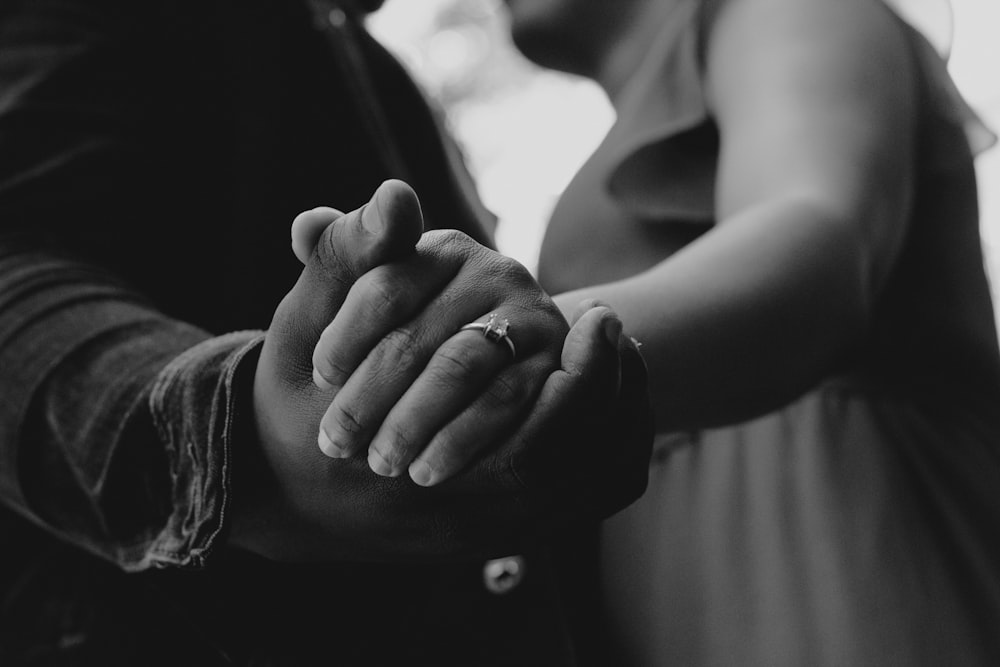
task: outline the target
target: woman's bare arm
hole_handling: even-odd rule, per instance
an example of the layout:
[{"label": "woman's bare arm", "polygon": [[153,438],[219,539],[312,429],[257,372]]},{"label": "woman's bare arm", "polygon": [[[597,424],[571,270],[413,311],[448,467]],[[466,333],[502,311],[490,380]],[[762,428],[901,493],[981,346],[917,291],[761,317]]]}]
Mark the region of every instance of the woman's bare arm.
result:
[{"label": "woman's bare arm", "polygon": [[718,224],[711,232],[646,272],[626,280],[565,293],[555,300],[567,313],[584,297],[598,298],[614,306],[629,332],[643,342],[660,428],[707,426],[735,421],[778,407],[811,386],[839,364],[867,328],[871,309],[901,243],[911,198],[915,94],[906,45],[898,23],[880,4],[861,0],[730,0],[714,18],[707,47],[706,80],[710,106],[720,131],[721,149],[716,188]]}]

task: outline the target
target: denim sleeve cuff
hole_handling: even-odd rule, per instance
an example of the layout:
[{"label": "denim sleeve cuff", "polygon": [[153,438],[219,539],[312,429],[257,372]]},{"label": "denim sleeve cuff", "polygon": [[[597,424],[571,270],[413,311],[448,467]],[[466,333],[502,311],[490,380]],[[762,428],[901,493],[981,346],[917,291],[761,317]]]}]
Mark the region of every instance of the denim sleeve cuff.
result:
[{"label": "denim sleeve cuff", "polygon": [[264,333],[256,330],[229,334],[208,340],[184,352],[162,370],[154,383],[149,400],[153,423],[167,453],[173,490],[172,511],[165,526],[139,561],[126,565],[126,569],[135,571],[155,567],[203,567],[218,542],[225,528],[230,497],[231,443],[237,412],[237,386],[248,377],[252,378]]}]

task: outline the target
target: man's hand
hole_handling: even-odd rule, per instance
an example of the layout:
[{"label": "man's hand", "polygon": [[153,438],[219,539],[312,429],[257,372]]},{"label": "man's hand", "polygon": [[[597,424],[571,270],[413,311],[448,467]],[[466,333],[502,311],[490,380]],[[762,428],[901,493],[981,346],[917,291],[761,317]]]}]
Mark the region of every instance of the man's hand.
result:
[{"label": "man's hand", "polygon": [[[641,363],[621,351],[620,323],[606,308],[591,308],[562,343],[566,325],[549,299],[514,265],[456,233],[433,233],[416,245],[422,223],[414,194],[401,183],[382,186],[371,203],[325,227],[315,221],[338,211],[320,211],[299,219],[295,253],[308,262],[301,278],[277,310],[257,367],[253,399],[258,450],[236,453],[233,541],[271,557],[286,559],[415,559],[508,553],[539,518],[552,510],[604,515],[635,498],[644,486],[649,424]],[[478,457],[463,473],[430,489],[417,486],[407,477],[374,476],[365,457],[327,458],[315,444],[321,418],[342,393],[349,391],[363,404],[365,397],[392,408],[366,432],[415,455],[437,446],[451,457],[438,469],[452,472]],[[495,309],[516,320],[518,362],[514,364],[506,347],[471,332],[457,332],[461,325]],[[474,371],[458,378],[445,371],[435,382],[423,382],[439,358],[438,350],[457,342],[475,359],[463,367]],[[331,363],[316,378],[318,341],[339,342]],[[479,377],[476,394],[455,380]],[[412,408],[392,416],[409,395]],[[624,435],[619,417],[627,418]]]},{"label": "man's hand", "polygon": [[[450,477],[484,452],[493,448],[521,422],[539,394],[547,376],[559,367],[559,357],[568,327],[559,310],[522,265],[479,245],[459,232],[431,232],[423,236],[413,256],[374,268],[355,282],[338,313],[322,334],[313,353],[314,381],[332,400],[319,429],[319,446],[326,455],[344,459],[363,453],[372,469],[380,475],[394,477],[407,472],[416,483],[429,487]],[[463,330],[463,326],[475,322],[484,327],[492,315],[496,322],[510,321],[506,339],[489,340],[479,330]]]},{"label": "man's hand", "polygon": [[[525,381],[521,402],[526,406],[540,390],[546,374],[557,366],[559,347],[567,325],[547,298],[529,278],[495,274],[493,270],[507,261],[484,263],[489,252],[458,233],[437,233],[436,251],[415,248],[423,225],[414,193],[402,183],[390,182],[382,186],[369,204],[324,227],[310,223],[310,215],[299,221],[299,237],[311,239],[304,245],[294,242],[295,253],[308,260],[301,277],[276,310],[256,368],[252,393],[256,448],[235,452],[233,542],[278,559],[328,558],[361,559],[414,558],[496,553],[524,528],[526,511],[515,480],[507,473],[486,476],[492,481],[469,488],[426,492],[406,478],[392,479],[375,475],[362,458],[326,458],[316,445],[320,421],[335,394],[313,384],[313,349],[332,321],[348,323],[341,338],[346,353],[363,362],[370,347],[399,325],[399,313],[382,294],[344,304],[358,279],[405,263],[410,289],[420,290],[423,310],[454,295],[464,321],[473,320],[484,302],[460,295],[488,294],[490,306],[517,303],[532,314],[536,303],[548,302],[548,317],[558,325],[546,336],[524,336],[525,359],[539,371]],[[397,356],[389,366],[418,376],[427,361],[414,355],[428,346],[380,348]],[[432,342],[431,353],[454,332],[430,325],[413,335]],[[463,287],[449,292],[445,287],[456,274],[469,279]],[[341,308],[360,315],[336,319]],[[339,214],[331,209],[317,215]]]},{"label": "man's hand", "polygon": [[[364,454],[373,470],[390,478],[407,471],[415,482],[426,487],[443,482],[497,449],[497,457],[516,457],[522,479],[530,479],[552,501],[561,494],[564,506],[576,492],[587,494],[593,510],[603,517],[624,506],[644,490],[652,424],[646,391],[645,367],[632,340],[621,335],[622,324],[609,308],[595,302],[581,303],[574,316],[574,328],[564,341],[565,322],[523,267],[455,233],[430,233],[422,238],[414,256],[374,269],[356,281],[338,314],[324,331],[313,353],[314,382],[334,396],[320,427],[319,448],[334,459]],[[293,225],[293,244],[304,263],[331,211],[318,209],[299,216]],[[492,314],[511,321],[509,340],[486,340],[481,332],[460,330],[477,313],[481,325]],[[406,192],[396,207],[379,209],[372,215],[420,216],[417,200],[403,183],[395,185]],[[488,463],[476,464],[467,477],[476,477]]]}]

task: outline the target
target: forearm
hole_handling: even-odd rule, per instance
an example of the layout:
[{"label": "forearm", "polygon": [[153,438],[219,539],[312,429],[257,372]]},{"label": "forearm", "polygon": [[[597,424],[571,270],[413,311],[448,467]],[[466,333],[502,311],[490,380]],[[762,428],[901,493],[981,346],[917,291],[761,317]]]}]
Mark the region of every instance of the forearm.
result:
[{"label": "forearm", "polygon": [[[199,401],[184,400],[197,387],[223,384],[232,351],[247,342],[242,338],[213,346],[208,333],[164,316],[103,270],[38,250],[4,244],[0,262],[0,365],[4,370],[0,387],[0,487],[4,503],[55,535],[132,570],[164,563],[184,563],[205,546],[204,525],[221,520],[224,479],[218,461],[224,460],[218,409],[226,392],[211,391]],[[180,413],[175,431],[164,428],[172,413]],[[195,358],[178,356],[192,348],[200,351]],[[201,372],[192,378],[192,367]]]},{"label": "forearm", "polygon": [[756,208],[731,217],[697,241],[645,273],[622,281],[585,288],[557,296],[556,301],[567,313],[583,298],[597,298],[610,304],[620,315],[627,333],[643,343],[642,353],[649,367],[650,383],[659,429],[704,427],[740,420],[780,406],[820,380],[838,364],[864,330],[871,298],[867,259],[859,238],[828,212],[804,202],[784,201]]}]

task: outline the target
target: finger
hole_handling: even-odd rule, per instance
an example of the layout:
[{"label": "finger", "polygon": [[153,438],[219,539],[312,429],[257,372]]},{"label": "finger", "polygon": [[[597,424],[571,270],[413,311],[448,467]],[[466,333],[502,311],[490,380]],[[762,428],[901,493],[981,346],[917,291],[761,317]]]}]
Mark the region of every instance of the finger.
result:
[{"label": "finger", "polygon": [[[461,290],[457,284],[441,289],[436,272],[451,267],[430,263],[415,261],[378,267],[358,280],[333,322],[323,331],[313,353],[313,381],[320,389],[336,389],[333,398],[321,420],[318,441],[321,451],[332,458],[347,458],[368,446],[388,412],[420,374],[435,351],[456,329],[448,317],[473,319],[491,304],[458,300],[450,295]],[[392,295],[395,304],[390,305],[385,298],[368,296],[370,289],[381,295]],[[426,283],[414,280],[413,275],[420,275]],[[437,295],[439,302],[430,302]]]},{"label": "finger", "polygon": [[[495,274],[487,251],[459,232],[431,232],[424,236],[433,238],[421,242],[421,252],[408,260],[378,267],[365,275],[355,284],[337,315],[320,336],[313,353],[313,381],[319,387],[337,390],[321,422],[318,442],[321,450],[331,457],[346,458],[368,446],[388,412],[420,374],[436,350],[464,324],[488,312],[504,298],[502,292],[513,287],[513,280],[496,281],[503,286],[495,289],[493,283],[483,284],[476,274]],[[441,237],[449,239],[448,252],[439,252]],[[467,259],[478,248],[487,256]],[[466,253],[460,248],[466,244],[471,246]]]},{"label": "finger", "polygon": [[363,276],[351,289],[336,315],[323,330],[313,352],[314,382],[320,389],[330,391],[339,390],[359,365],[382,338],[408,321],[432,302],[462,304],[462,310],[438,310],[439,320],[428,322],[429,331],[443,334],[433,336],[433,350],[463,324],[478,317],[510,295],[528,299],[540,291],[527,269],[513,260],[489,251],[464,234],[454,231],[436,231],[425,234],[418,245],[417,255],[404,261],[380,267]]},{"label": "finger", "polygon": [[324,270],[335,273],[339,278],[347,278],[351,281],[377,265],[403,257],[413,252],[422,232],[423,222],[419,201],[415,193],[405,182],[390,179],[381,184],[367,204],[345,215],[324,231],[317,246],[317,261]]},{"label": "finger", "polygon": [[478,332],[460,331],[437,350],[419,377],[394,406],[373,439],[369,451],[369,466],[378,474],[392,476],[401,475],[438,430],[459,413],[490,383],[501,369],[510,365],[512,358],[506,346],[485,340]]},{"label": "finger", "polygon": [[[376,269],[359,280],[332,324],[320,339],[314,355],[317,367],[323,367],[337,389],[321,423],[320,448],[331,456],[348,457],[369,446],[389,413],[421,375],[436,352],[467,323],[486,319],[485,315],[496,310],[515,323],[519,359],[528,358],[547,347],[554,357],[554,342],[563,339],[566,325],[554,304],[542,293],[528,271],[517,262],[488,251],[464,236],[452,232],[432,232],[427,245],[423,240],[417,257]],[[463,333],[462,340],[480,354],[468,363],[490,362],[490,351],[506,364],[511,362],[496,350],[498,343],[484,339],[481,331]],[[371,279],[383,285],[378,292],[396,296],[411,306],[384,307],[374,311],[365,308],[386,300],[365,298],[363,293]],[[424,434],[427,422],[434,419],[434,431],[439,427],[437,412],[420,411],[409,428]],[[433,272],[456,262],[460,268],[442,288],[437,285]],[[437,392],[443,396],[457,395],[465,402],[470,394],[468,387],[456,383]],[[388,469],[377,465],[380,470],[395,475],[405,470],[405,462]],[[400,434],[399,440],[417,444],[418,440],[409,431]],[[433,290],[420,296],[424,281],[433,285]],[[388,317],[393,311],[410,319]],[[394,451],[384,455],[395,462]],[[500,350],[510,351],[502,341]],[[404,459],[411,456],[406,445]]]},{"label": "finger", "polygon": [[601,306],[611,308],[606,302],[593,298],[587,298],[580,301],[575,308],[570,319],[571,326],[576,324],[583,315],[594,308]]},{"label": "finger", "polygon": [[291,243],[293,252],[303,265],[307,264],[318,243],[323,231],[336,220],[344,216],[343,212],[333,208],[322,206],[301,213],[296,216],[291,225]]},{"label": "finger", "polygon": [[[439,426],[453,416],[498,369],[511,364],[511,351],[505,344],[486,340],[481,331],[460,331],[453,319],[487,321],[481,314],[493,306],[492,300],[472,300],[464,281],[460,277],[444,291],[441,299],[431,304],[414,319],[396,328],[381,340],[336,393],[321,421],[319,439],[320,449],[329,456],[346,458],[371,445],[387,416],[424,374],[423,382],[436,379],[445,385],[432,391],[427,403],[421,407],[406,430],[391,439],[385,434],[373,459],[375,471],[390,477],[400,474],[411,459],[410,446],[416,447],[426,432],[425,443]],[[541,345],[540,336],[524,333],[520,343],[528,356],[538,352]],[[392,465],[379,464],[380,457]],[[450,381],[440,380],[441,376],[449,377]]]},{"label": "finger", "polygon": [[[621,334],[621,326],[605,325],[605,338],[610,344],[617,330],[617,382],[593,381],[602,376],[579,372],[585,367],[601,367],[588,355],[585,347],[567,345],[564,351],[564,369],[570,370],[570,380],[559,390],[565,393],[576,391],[591,418],[589,428],[573,449],[558,446],[549,465],[567,472],[565,478],[573,483],[565,497],[575,497],[573,512],[603,519],[627,506],[644,492],[648,479],[648,464],[651,451],[653,431],[652,412],[649,401],[646,366],[633,339]],[[599,467],[584,464],[594,460],[602,461]],[[615,389],[613,394],[606,393],[608,389]]]},{"label": "finger", "polygon": [[[513,467],[526,486],[552,487],[551,476],[564,465],[563,459],[571,454],[571,448],[583,447],[587,443],[567,443],[566,432],[580,434],[575,425],[600,415],[607,415],[616,398],[615,394],[621,375],[620,348],[621,336],[615,313],[606,307],[598,307],[584,314],[571,329],[563,346],[560,368],[549,376],[531,412],[515,436],[520,450],[514,454]],[[584,433],[585,438],[594,434]]]},{"label": "finger", "polygon": [[[501,375],[493,385],[460,414],[436,433],[431,441],[410,466],[410,474],[416,483],[427,486],[437,484],[460,471],[483,452],[494,447],[522,424],[531,403],[543,389],[542,383],[525,395],[518,397],[511,379]],[[564,343],[560,369],[556,371],[560,377],[573,378],[577,387],[591,387],[595,395],[588,402],[606,400],[617,392],[619,370],[617,349],[622,323],[608,307],[593,307],[580,317],[569,333]],[[548,376],[554,372],[552,366],[535,370],[535,377],[543,378],[549,384]],[[544,443],[535,442],[532,447],[543,447]],[[577,402],[578,407],[586,409],[587,405]]]},{"label": "finger", "polygon": [[618,353],[623,340],[622,331],[623,325],[616,313],[609,307],[596,301],[593,306],[583,313],[571,329],[564,343],[561,359],[562,370],[572,376],[579,378],[578,382],[588,381],[592,385],[598,399],[611,398],[618,394],[620,383],[620,357]]},{"label": "finger", "polygon": [[[367,400],[350,395],[335,397],[320,428],[337,434],[325,443],[329,448],[341,444],[336,450],[346,457],[372,443],[369,453],[369,465],[377,474],[394,477],[402,473],[420,445],[422,434],[429,438],[433,431],[461,409],[502,367],[510,362],[509,354],[499,349],[482,349],[479,344],[469,345],[468,341],[448,340],[434,353],[426,369],[413,373],[403,369],[399,377],[403,382],[390,382],[377,388],[359,383],[358,387],[368,395]],[[430,373],[437,378],[446,375],[452,379],[450,384],[436,391],[421,393],[423,403],[419,407],[418,423],[413,424],[404,434],[394,434],[390,443],[377,443],[377,434],[389,412],[402,398],[421,373]]]},{"label": "finger", "polygon": [[[447,259],[420,255],[401,262],[379,266],[360,277],[351,288],[333,320],[324,328],[314,348],[312,357],[314,385],[323,390],[340,390],[371,350],[385,337],[411,320],[453,280],[462,268],[459,262]],[[442,339],[432,340],[432,351]],[[470,312],[471,317],[477,315],[481,309],[477,308]]]},{"label": "finger", "polygon": [[413,253],[422,229],[422,216],[418,200],[412,189],[401,181],[387,181],[381,185],[367,204],[341,217],[325,228],[321,234],[315,252],[311,255],[297,287],[304,290],[311,302],[304,316],[317,333],[333,318],[354,282],[362,275],[376,266],[401,259]]},{"label": "finger", "polygon": [[435,433],[431,433],[429,442],[408,466],[409,477],[420,486],[434,486],[452,477],[493,449],[509,435],[523,419],[541,388],[543,378],[552,371],[552,365],[537,362],[505,370],[497,375],[477,394],[472,402],[458,411],[457,415],[449,421],[444,421]]},{"label": "finger", "polygon": [[[438,349],[424,370],[390,411],[372,441],[369,451],[369,462],[373,470],[381,474],[395,475],[410,467],[412,479],[423,485],[432,485],[451,476],[498,438],[497,423],[508,424],[526,409],[528,402],[540,390],[545,377],[557,366],[554,351],[535,347],[550,339],[546,330],[513,326],[507,336],[485,338],[479,331],[461,331]],[[490,416],[481,438],[461,441],[463,447],[446,448],[426,458],[421,452],[443,427],[470,408],[477,414]],[[410,464],[418,455],[423,463],[412,468]],[[516,322],[530,322],[526,317],[511,317]],[[508,345],[509,336],[516,339],[516,348]],[[520,356],[514,364],[512,353],[515,348]],[[507,312],[501,312],[495,321],[500,321]]]}]

